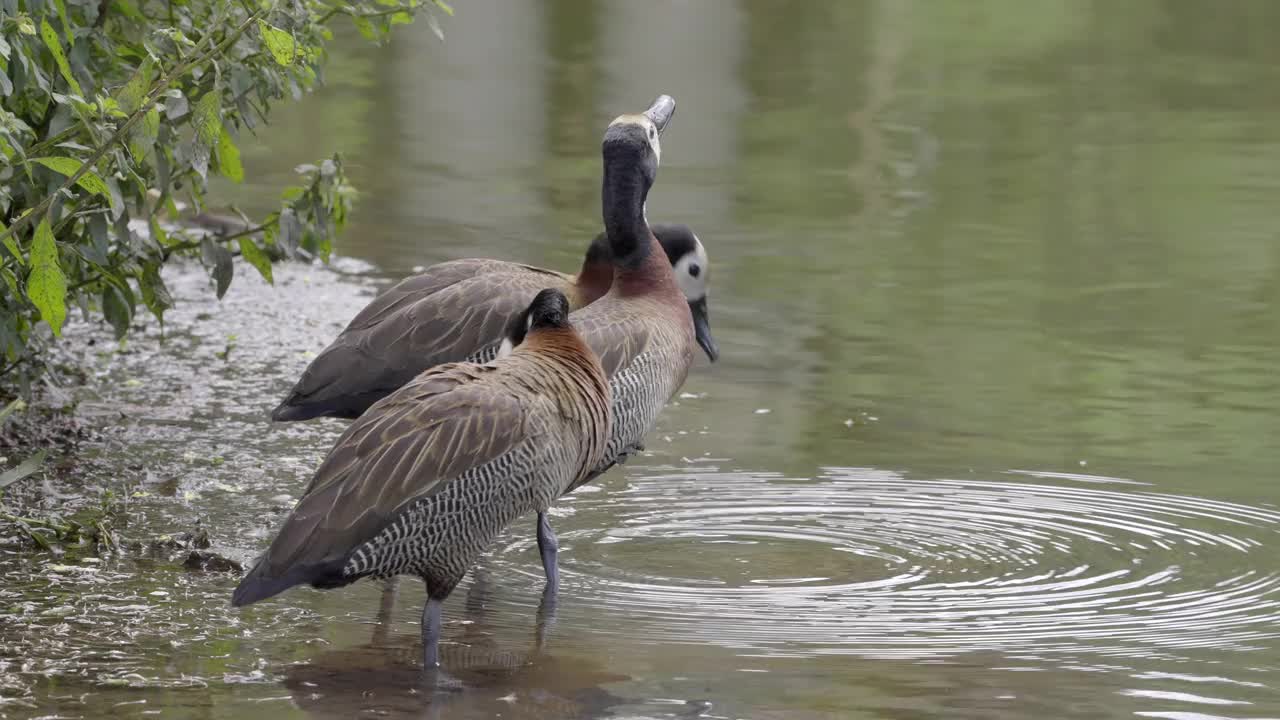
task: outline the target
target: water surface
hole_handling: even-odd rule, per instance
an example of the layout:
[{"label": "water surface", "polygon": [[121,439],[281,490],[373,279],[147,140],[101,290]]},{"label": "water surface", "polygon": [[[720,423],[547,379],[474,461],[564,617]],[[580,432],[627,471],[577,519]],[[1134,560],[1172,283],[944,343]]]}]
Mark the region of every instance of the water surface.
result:
[{"label": "water surface", "polygon": [[243,272],[220,304],[197,268],[170,273],[181,307],[119,352],[93,327],[68,331],[91,372],[81,411],[118,428],[91,451],[97,480],[131,484],[135,537],[207,526],[218,551],[246,562],[258,552],[343,424],[331,421],[271,427],[265,416],[302,368],[385,282],[447,258],[491,255],[571,270],[599,225],[599,138],[609,119],[669,92],[679,102],[648,211],[654,221],[690,223],[709,248],[720,364],[698,363],[639,458],[561,503],[553,513],[562,544],[563,589],[554,614],[543,609],[532,519],[510,530],[446,605],[445,689],[425,688],[415,667],[422,589],[406,582],[389,624],[375,625],[380,587],[370,582],[327,594],[303,589],[239,612],[226,606],[234,575],[187,573],[168,560],[65,558],[55,564],[0,549],[0,717],[232,717],[1170,718],[1280,718],[1280,485],[1280,414],[1280,251],[1273,224],[1280,150],[1280,6],[1265,0],[1213,4],[1154,0],[1091,4],[1048,0],[965,3],[555,0],[539,4],[468,0],[445,25],[446,42],[415,26],[381,50],[341,37],[324,91],[282,111],[244,155],[252,185],[220,190],[246,210],[261,213],[294,166],[330,149],[345,152],[362,195],[335,268],[282,267],[274,289]]}]

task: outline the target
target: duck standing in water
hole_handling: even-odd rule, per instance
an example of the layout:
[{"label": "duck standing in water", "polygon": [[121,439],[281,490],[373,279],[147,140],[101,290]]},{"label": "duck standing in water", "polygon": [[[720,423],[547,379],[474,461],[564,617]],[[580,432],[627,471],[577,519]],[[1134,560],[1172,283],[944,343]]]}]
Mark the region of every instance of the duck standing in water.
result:
[{"label": "duck standing in water", "polygon": [[[672,273],[668,258],[645,218],[645,200],[656,179],[661,152],[660,137],[674,113],[674,100],[663,94],[643,114],[619,116],[608,126],[603,142],[602,211],[614,274],[607,294],[571,315],[573,324],[589,347],[598,355],[609,381],[611,400],[611,432],[604,457],[592,471],[569,486],[566,493],[590,482],[643,447],[643,436],[652,429],[662,408],[679,390],[687,376],[698,343],[697,322],[688,310],[687,293],[681,288],[680,273]],[[537,539],[549,589],[553,594],[558,583],[558,540],[545,513],[538,514]],[[383,600],[385,608],[394,602],[390,588]]]},{"label": "duck standing in water", "polygon": [[614,269],[613,280],[607,295],[573,314],[573,323],[589,346],[598,354],[609,380],[612,398],[612,432],[604,460],[593,472],[572,486],[570,490],[598,476],[642,447],[643,436],[652,429],[663,406],[678,392],[688,374],[698,340],[694,322],[676,276],[670,271],[664,250],[647,222],[645,211],[646,198],[655,181],[661,154],[660,139],[674,112],[675,101],[663,94],[642,114],[620,116],[610,123],[603,140],[602,214]]},{"label": "duck standing in water", "polygon": [[[482,363],[495,357],[506,320],[524,309],[539,289],[556,288],[568,297],[574,310],[589,305],[607,293],[613,281],[613,268],[607,236],[602,232],[591,242],[577,276],[512,262],[488,259],[464,259],[440,263],[393,286],[366,306],[309,365],[283,402],[271,413],[274,421],[294,421],[326,416],[351,419],[425,370],[442,363],[466,360]],[[686,300],[701,347],[713,362],[719,353],[710,329],[707,304],[708,260],[704,246],[686,225],[656,225],[653,229]]]},{"label": "duck standing in water", "polygon": [[[509,523],[532,511],[542,517],[553,501],[602,463],[610,431],[609,386],[599,361],[570,323],[568,298],[549,288],[538,293],[525,312],[509,321],[510,354],[488,364],[450,363],[428,371],[373,405],[342,434],[267,550],[233,593],[233,605],[246,606],[302,584],[325,589],[345,586],[361,578],[415,575],[425,580],[428,597],[422,621],[425,667],[437,667],[442,605],[475,559]],[[547,574],[554,578],[554,556]]]}]

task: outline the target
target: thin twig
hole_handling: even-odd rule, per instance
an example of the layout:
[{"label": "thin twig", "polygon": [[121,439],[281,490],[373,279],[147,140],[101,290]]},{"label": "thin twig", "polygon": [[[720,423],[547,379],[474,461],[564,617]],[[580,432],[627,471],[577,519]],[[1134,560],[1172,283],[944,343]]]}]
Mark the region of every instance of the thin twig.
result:
[{"label": "thin twig", "polygon": [[[215,241],[225,243],[256,234],[266,229],[269,224],[262,224],[232,234],[222,235],[211,233]],[[162,252],[162,261],[167,262],[173,253],[188,250],[198,249],[202,240],[189,240],[165,246]],[[71,294],[83,288],[108,279],[104,273],[99,272],[69,287],[66,293]],[[232,250],[232,255],[239,255],[239,250]],[[0,372],[0,377],[5,373]]]},{"label": "thin twig", "polygon": [[49,529],[64,535],[68,534],[77,528],[76,526],[68,524],[59,524],[53,521],[36,518],[16,516],[8,513],[0,513],[0,518],[7,521]]},{"label": "thin twig", "polygon": [[349,7],[343,6],[335,6],[319,18],[318,23],[324,24],[335,16],[341,14],[349,16],[353,18],[362,18],[366,19],[389,16],[404,12],[415,14],[419,8],[408,6],[399,6],[378,11],[361,12]]},{"label": "thin twig", "polygon": [[[235,233],[223,235],[215,233],[210,233],[215,241],[222,242],[228,242],[259,233],[267,228],[269,224],[261,224]],[[172,253],[184,250],[195,249],[199,247],[201,240],[191,240],[170,245],[164,248],[163,259],[167,261]]]},{"label": "thin twig", "polygon": [[25,151],[28,156],[42,156],[44,152],[60,143],[70,139],[76,135],[78,129],[76,125],[70,125],[56,135],[32,146]]},{"label": "thin twig", "polygon": [[73,221],[81,218],[99,214],[107,214],[111,212],[111,208],[94,208],[75,212],[63,218],[52,231],[56,238],[66,226]]}]

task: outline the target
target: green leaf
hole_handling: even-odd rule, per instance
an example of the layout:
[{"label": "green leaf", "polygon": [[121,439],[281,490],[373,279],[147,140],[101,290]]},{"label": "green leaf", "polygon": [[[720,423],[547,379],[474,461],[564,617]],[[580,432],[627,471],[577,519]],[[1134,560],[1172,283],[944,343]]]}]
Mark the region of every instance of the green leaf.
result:
[{"label": "green leaf", "polygon": [[146,58],[134,73],[130,80],[125,84],[117,94],[115,99],[125,113],[132,113],[140,107],[152,85],[154,72],[154,64],[150,58]]},{"label": "green leaf", "polygon": [[192,166],[202,178],[206,177],[211,150],[218,141],[222,130],[220,111],[221,91],[216,87],[203,95],[197,104],[192,120],[195,131],[193,142]]},{"label": "green leaf", "polygon": [[270,284],[274,285],[270,257],[249,237],[243,237],[239,239],[241,254],[245,261],[257,269],[264,279]]},{"label": "green leaf", "polygon": [[[14,235],[10,235],[4,239],[3,244],[10,252],[15,259],[18,265],[21,266],[25,264],[25,259]],[[6,230],[2,222],[0,223],[0,231]]]},{"label": "green leaf", "polygon": [[0,410],[0,425],[2,425],[7,418],[15,412],[26,408],[27,406],[26,402],[20,398],[16,398],[10,402]]},{"label": "green leaf", "polygon": [[[113,219],[118,218],[125,209],[123,194],[119,186],[119,183],[114,176],[107,176],[106,184],[108,191],[108,198],[111,209]],[[123,160],[119,164],[124,165]]]},{"label": "green leaf", "polygon": [[102,214],[95,214],[88,220],[89,241],[81,243],[79,250],[82,256],[87,260],[103,267],[109,264],[110,242],[108,235],[108,223]]},{"label": "green leaf", "polygon": [[353,15],[351,19],[353,23],[357,28],[361,35],[367,40],[375,42],[378,38],[377,32],[371,21],[364,17],[357,15]]},{"label": "green leaf", "polygon": [[236,183],[241,183],[245,177],[240,157],[240,153],[228,131],[223,127],[218,143],[217,155],[221,174]]},{"label": "green leaf", "polygon": [[[49,168],[67,177],[71,177],[78,172],[83,164],[80,160],[69,157],[39,157],[30,160]],[[91,169],[85,173],[78,179],[76,184],[88,191],[110,199],[110,193],[106,182]]]},{"label": "green leaf", "polygon": [[31,475],[39,470],[47,455],[47,450],[40,450],[25,460],[17,466],[1,474],[0,475],[0,489],[7,487]]},{"label": "green leaf", "polygon": [[150,22],[150,19],[143,15],[133,2],[126,0],[114,0],[111,7],[130,19],[140,23],[145,23]]},{"label": "green leaf", "polygon": [[162,247],[167,247],[174,244],[168,234],[160,224],[158,218],[153,214],[149,219],[149,228],[153,239]]},{"label": "green leaf", "polygon": [[168,120],[173,121],[178,120],[186,116],[190,109],[188,98],[179,90],[175,88],[165,93],[165,113]]},{"label": "green leaf", "polygon": [[143,117],[141,122],[137,124],[131,134],[129,145],[129,150],[136,162],[142,163],[152,151],[159,132],[160,120],[159,111],[153,107]]},{"label": "green leaf", "polygon": [[56,7],[60,20],[64,35],[66,36],[68,45],[74,48],[75,42],[72,30],[72,26],[69,20],[65,0],[55,0]]},{"label": "green leaf", "polygon": [[454,14],[454,9],[447,3],[442,0],[434,0],[434,4],[449,16],[452,17]]},{"label": "green leaf", "polygon": [[0,277],[9,288],[10,292],[15,296],[21,295],[21,290],[18,283],[16,275],[7,267],[0,268]]},{"label": "green leaf", "polygon": [[153,140],[158,136],[160,121],[159,111],[153,107],[143,116],[142,125],[147,136]]},{"label": "green leaf", "polygon": [[161,323],[163,323],[163,312],[175,304],[159,273],[159,265],[151,262],[144,269],[139,279],[139,284],[143,301],[146,306]]},{"label": "green leaf", "polygon": [[30,257],[32,268],[27,280],[27,295],[39,311],[41,316],[50,326],[56,336],[60,336],[62,327],[67,315],[65,299],[67,291],[66,279],[58,263],[58,253],[50,225],[47,217],[42,219],[36,231]]},{"label": "green leaf", "polygon": [[195,129],[201,141],[211,147],[217,140],[222,128],[221,117],[221,90],[216,87],[203,95],[196,105],[193,121]]},{"label": "green leaf", "polygon": [[83,97],[83,91],[72,74],[71,69],[56,32],[46,17],[41,19],[40,34],[53,56],[62,76],[74,93]]},{"label": "green leaf", "polygon": [[115,284],[109,283],[103,287],[102,306],[104,315],[113,328],[116,340],[123,339],[128,332],[134,311],[134,300],[131,292],[127,292]]},{"label": "green leaf", "polygon": [[272,26],[264,21],[259,20],[259,29],[264,43],[278,64],[285,66],[294,64],[297,53],[295,39],[288,33]]},{"label": "green leaf", "polygon": [[210,238],[207,237],[201,240],[201,253],[204,263],[211,268],[211,273],[216,285],[216,295],[219,300],[224,296],[232,280],[234,269],[231,253],[226,247]]}]

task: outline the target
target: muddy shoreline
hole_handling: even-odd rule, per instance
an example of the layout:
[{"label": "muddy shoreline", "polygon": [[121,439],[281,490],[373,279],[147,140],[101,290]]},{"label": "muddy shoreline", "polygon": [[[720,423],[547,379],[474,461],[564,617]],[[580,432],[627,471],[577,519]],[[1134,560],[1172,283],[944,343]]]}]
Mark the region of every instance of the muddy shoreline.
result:
[{"label": "muddy shoreline", "polygon": [[[117,343],[104,322],[70,322],[50,361],[55,372],[35,389],[30,404],[21,400],[0,426],[0,470],[9,469],[40,451],[47,455],[37,472],[5,488],[0,496],[0,548],[61,556],[66,550],[127,552],[129,547],[155,550],[171,533],[138,533],[129,520],[147,503],[175,497],[182,483],[176,474],[159,480],[149,463],[127,460],[136,432],[167,414],[200,412],[195,404],[183,398],[179,382],[164,403],[152,405],[123,401],[123,397],[149,384],[148,365],[157,362],[173,367],[167,356],[176,345],[213,344],[213,359],[228,368],[260,350],[240,341],[241,329],[254,321],[243,311],[258,298],[281,307],[307,305],[309,294],[332,283],[337,297],[368,298],[378,285],[372,265],[335,257],[332,268],[316,263],[287,263],[276,267],[277,286],[268,286],[251,267],[237,261],[235,283],[224,302],[216,300],[202,266],[193,262],[176,263],[164,271],[179,305],[166,314],[164,326],[145,311],[135,318],[134,329],[125,342]],[[114,537],[102,539],[95,531],[68,538],[44,532],[49,544],[38,542],[29,529],[80,523],[88,528],[100,520]],[[338,315],[358,310],[361,300],[303,320],[316,324],[344,325]],[[300,359],[314,352],[314,342],[300,344],[295,353]],[[208,532],[198,527],[177,529],[174,533]],[[17,399],[10,390],[0,408]],[[207,381],[216,376],[195,369]],[[201,390],[199,381],[191,383],[191,390]]]}]

